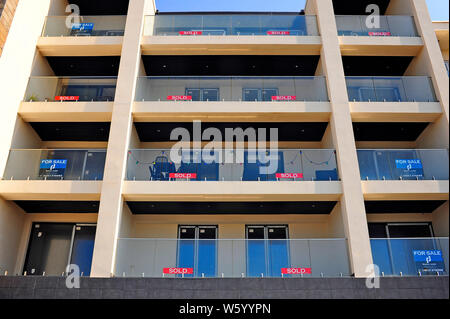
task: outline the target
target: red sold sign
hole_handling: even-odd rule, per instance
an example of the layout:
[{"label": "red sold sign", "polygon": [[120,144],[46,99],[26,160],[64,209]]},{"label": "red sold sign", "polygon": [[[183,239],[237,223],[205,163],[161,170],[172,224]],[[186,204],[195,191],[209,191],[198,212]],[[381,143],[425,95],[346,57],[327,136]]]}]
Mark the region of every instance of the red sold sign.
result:
[{"label": "red sold sign", "polygon": [[299,178],[303,178],[303,173],[277,173],[276,176],[276,178],[285,179]]},{"label": "red sold sign", "polygon": [[195,173],[170,173],[169,176],[170,178],[179,179],[195,179],[197,178],[197,174]]},{"label": "red sold sign", "polygon": [[79,100],[79,96],[56,96],[55,99],[57,101],[77,101]]},{"label": "red sold sign", "polygon": [[391,33],[389,32],[369,32],[369,35],[372,36],[391,36]]},{"label": "red sold sign", "polygon": [[282,274],[289,274],[291,275],[296,274],[312,274],[312,268],[282,268]]},{"label": "red sold sign", "polygon": [[193,268],[164,268],[163,271],[164,274],[193,274],[194,271]]},{"label": "red sold sign", "polygon": [[175,95],[173,96],[167,96],[167,100],[176,101],[185,101],[192,100],[192,96]]},{"label": "red sold sign", "polygon": [[203,32],[201,31],[180,31],[179,34],[182,35],[202,35]]},{"label": "red sold sign", "polygon": [[290,31],[267,31],[267,34],[270,35],[290,35]]},{"label": "red sold sign", "polygon": [[272,96],[272,100],[275,101],[294,101],[296,100],[296,96]]}]

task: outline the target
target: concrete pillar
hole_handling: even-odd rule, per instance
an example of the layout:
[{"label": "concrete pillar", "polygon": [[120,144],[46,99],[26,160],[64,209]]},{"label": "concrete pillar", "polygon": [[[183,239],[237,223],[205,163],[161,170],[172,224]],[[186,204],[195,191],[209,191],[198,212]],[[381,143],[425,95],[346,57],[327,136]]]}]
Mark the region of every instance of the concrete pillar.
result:
[{"label": "concrete pillar", "polygon": [[133,122],[132,111],[135,90],[141,57],[140,45],[146,14],[153,14],[155,9],[153,0],[134,0],[130,2],[125,31],[114,104],[111,125],[101,198],[91,274],[92,277],[109,277],[114,271],[117,242],[121,222],[123,203],[122,190],[126,169],[127,153],[129,146]]},{"label": "concrete pillar", "polygon": [[9,152],[16,122],[17,114],[20,104],[24,97],[35,55],[37,42],[41,34],[50,5],[50,0],[34,1],[36,0],[21,0],[17,6],[14,18],[0,60],[0,105],[2,109],[2,114],[0,118],[0,175],[3,175]]},{"label": "concrete pillar", "polygon": [[441,104],[446,121],[448,126],[449,120],[449,78],[444,63],[442,63],[442,54],[430,16],[426,0],[410,0],[412,4],[411,5],[418,30],[421,35],[424,42],[423,54],[425,55],[428,68],[435,88],[436,94]]},{"label": "concrete pillar", "polygon": [[337,158],[340,175],[342,182],[343,194],[341,198],[342,216],[346,236],[348,240],[351,268],[356,277],[367,277],[366,268],[372,261],[372,256],[360,176],[349,104],[344,72],[333,7],[332,0],[315,0],[319,28],[322,36],[323,47],[321,52],[324,71],[326,76],[332,111],[330,122],[332,137],[337,153]]}]

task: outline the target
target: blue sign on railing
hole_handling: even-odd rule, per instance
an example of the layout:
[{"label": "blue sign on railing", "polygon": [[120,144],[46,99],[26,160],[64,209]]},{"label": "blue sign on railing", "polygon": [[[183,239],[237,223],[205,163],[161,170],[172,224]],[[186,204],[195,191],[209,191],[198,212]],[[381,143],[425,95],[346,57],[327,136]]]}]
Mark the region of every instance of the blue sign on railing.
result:
[{"label": "blue sign on railing", "polygon": [[92,31],[94,27],[94,23],[74,23],[72,26],[72,30],[88,31]]},{"label": "blue sign on railing", "polygon": [[397,159],[396,161],[395,159],[396,167],[397,169],[401,170],[400,176],[404,178],[422,178],[423,176],[423,166],[421,160],[417,159]]},{"label": "blue sign on railing", "polygon": [[52,159],[42,159],[40,165],[39,177],[63,177],[66,169],[68,160]]},{"label": "blue sign on railing", "polygon": [[444,262],[441,250],[414,250],[413,253],[414,259],[416,266],[417,271],[424,272],[445,272]]}]

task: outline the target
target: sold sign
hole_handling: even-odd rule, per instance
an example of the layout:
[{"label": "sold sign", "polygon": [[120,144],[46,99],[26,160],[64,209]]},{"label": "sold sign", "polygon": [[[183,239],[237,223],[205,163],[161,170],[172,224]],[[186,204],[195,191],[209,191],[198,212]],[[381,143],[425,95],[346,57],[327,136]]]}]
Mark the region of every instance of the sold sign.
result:
[{"label": "sold sign", "polygon": [[290,35],[290,31],[267,31],[267,34],[270,35]]},{"label": "sold sign", "polygon": [[167,100],[176,101],[185,101],[192,100],[192,96],[176,95],[172,96],[167,96]]},{"label": "sold sign", "polygon": [[203,32],[201,31],[180,31],[179,34],[182,35],[202,35]]},{"label": "sold sign", "polygon": [[55,99],[57,101],[77,101],[79,100],[79,96],[56,96]]},{"label": "sold sign", "polygon": [[372,36],[391,36],[391,33],[389,32],[369,32],[369,35]]},{"label": "sold sign", "polygon": [[312,274],[312,268],[282,268],[282,274],[292,274],[290,275],[297,274]]},{"label": "sold sign", "polygon": [[197,174],[195,173],[170,173],[169,176],[170,178],[179,179],[195,179],[197,178]]},{"label": "sold sign", "polygon": [[193,274],[194,272],[193,268],[163,268],[163,273],[166,274]]},{"label": "sold sign", "polygon": [[292,101],[296,100],[296,96],[272,96],[272,100],[275,101]]},{"label": "sold sign", "polygon": [[299,178],[303,178],[303,173],[277,173],[276,176],[276,178],[285,179]]}]

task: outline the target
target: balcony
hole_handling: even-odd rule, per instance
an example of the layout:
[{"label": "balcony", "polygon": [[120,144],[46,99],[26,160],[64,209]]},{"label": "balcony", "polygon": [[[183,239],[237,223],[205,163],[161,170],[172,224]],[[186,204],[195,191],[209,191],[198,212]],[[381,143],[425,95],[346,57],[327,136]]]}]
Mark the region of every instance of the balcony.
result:
[{"label": "balcony", "polygon": [[374,17],[372,16],[352,16],[347,15],[343,16],[336,16],[336,22],[339,36],[371,37],[419,37],[413,17],[409,16],[379,16],[379,27],[373,28],[369,28],[366,22],[369,19],[372,24]]},{"label": "balcony", "polygon": [[373,23],[375,18],[367,15],[361,16],[355,16],[347,15],[345,16],[337,16],[336,21],[341,49],[343,55],[375,56],[379,56],[381,51],[385,56],[416,56],[423,47],[424,43],[417,30],[413,17],[409,16],[379,16],[379,27],[373,28],[369,28],[370,24],[366,24],[366,19],[373,19],[368,23]]},{"label": "balcony", "polygon": [[405,77],[346,77],[349,100],[353,102],[424,102],[429,103],[434,102],[438,102],[432,82],[431,78],[420,76],[407,76]]},{"label": "balcony", "polygon": [[339,181],[335,151],[331,150],[283,150],[275,151],[269,155],[265,152],[238,150],[218,150],[211,152],[198,150],[179,152],[174,156],[180,156],[180,161],[174,159],[170,149],[160,150],[154,149],[129,150],[126,180],[133,181],[167,181],[214,181],[218,182],[233,181],[281,182],[286,181]]},{"label": "balcony", "polygon": [[134,116],[136,121],[154,121],[157,116],[171,122],[174,117],[178,117],[209,121],[215,116],[232,120],[241,120],[246,116],[251,116],[260,121],[271,121],[277,112],[277,118],[287,120],[298,119],[303,121],[307,118],[311,121],[328,121],[331,111],[327,92],[326,79],[322,77],[214,77],[207,76],[203,77],[162,77],[142,77],[138,78],[135,100]]},{"label": "balcony", "polygon": [[99,201],[106,156],[106,150],[72,150],[58,149],[52,150],[48,149],[34,150],[14,149],[10,152],[3,177],[0,183],[0,195],[7,200],[25,200],[48,201],[62,200],[85,201]]},{"label": "balcony", "polygon": [[231,54],[240,54],[244,51],[257,52],[261,51],[268,52],[274,49],[269,47],[278,44],[286,46],[290,53],[319,54],[321,40],[319,34],[316,16],[309,16],[292,14],[181,14],[161,14],[154,16],[147,16],[145,22],[143,48],[144,53],[154,50],[162,52],[171,48],[182,50],[189,48],[191,55],[210,50],[216,54],[220,53]]},{"label": "balcony", "polygon": [[216,14],[200,15],[194,14],[190,15],[177,14],[165,15],[147,16],[146,27],[143,35],[164,36],[269,36],[319,36],[317,21],[315,16],[277,14],[278,15],[240,14],[220,15]]},{"label": "balcony", "polygon": [[357,152],[364,195],[366,200],[448,200],[449,186],[449,157],[448,150],[420,150],[416,149],[394,150],[380,150],[358,150]]},{"label": "balcony", "polygon": [[41,37],[38,42],[38,48],[44,56],[74,56],[74,53],[83,53],[84,55],[103,56],[120,55],[126,20],[126,16],[81,16],[78,21],[70,16],[49,16],[46,20]]},{"label": "balcony", "polygon": [[374,262],[379,268],[381,276],[403,276],[448,275],[449,271],[449,240],[447,236],[446,238],[405,238],[371,239],[372,254]]},{"label": "balcony", "polygon": [[288,239],[284,240],[220,239],[200,239],[194,240],[176,239],[120,238],[118,242],[115,275],[119,277],[141,277],[204,278],[283,277],[287,278],[310,277],[346,277],[351,275],[349,264],[346,239]]},{"label": "balcony", "polygon": [[420,150],[416,149],[398,150],[378,150],[357,150],[361,179],[370,181],[379,180],[449,180],[449,155],[448,150]]},{"label": "balcony", "polygon": [[4,175],[2,180],[29,181],[58,181],[62,180],[67,181],[101,181],[103,178],[103,174],[106,156],[106,150],[66,150],[62,149],[54,150],[45,149],[41,150],[22,150],[14,149],[10,151]]},{"label": "balcony", "polygon": [[126,22],[126,16],[81,16],[77,22],[73,16],[48,16],[46,19],[42,34],[42,37],[100,37],[123,36]]},{"label": "balcony", "polygon": [[136,92],[136,101],[167,101],[174,102],[178,101],[211,102],[292,102],[298,101],[309,102],[320,102],[329,101],[328,97],[325,77],[183,77],[139,77]]},{"label": "balcony", "polygon": [[31,122],[45,122],[56,121],[65,122],[69,119],[73,121],[93,122],[91,121],[103,122],[110,121],[112,114],[112,106],[115,96],[116,85],[117,77],[31,77],[29,81],[24,100],[20,105],[19,113],[24,120]]}]

